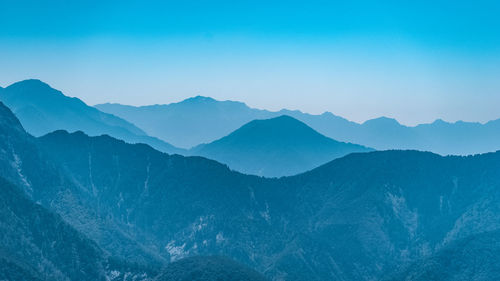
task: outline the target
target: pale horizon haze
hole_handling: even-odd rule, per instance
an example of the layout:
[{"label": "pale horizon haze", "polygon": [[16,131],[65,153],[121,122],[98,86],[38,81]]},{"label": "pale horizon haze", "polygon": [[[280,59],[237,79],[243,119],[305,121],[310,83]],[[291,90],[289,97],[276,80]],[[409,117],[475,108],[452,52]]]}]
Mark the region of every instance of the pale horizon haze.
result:
[{"label": "pale horizon haze", "polygon": [[5,87],[14,82],[26,79],[40,79],[69,96],[78,97],[90,105],[109,102],[133,105],[166,104],[198,95],[208,96],[218,100],[231,100],[244,102],[251,107],[276,111],[283,108],[317,114],[327,111],[356,122],[383,116],[394,118],[406,125],[429,123],[435,120],[484,122],[500,118],[500,18],[500,5],[494,1],[479,1],[472,3],[445,1],[415,3],[358,1],[350,2],[336,1],[286,2],[244,1],[236,3],[224,1],[191,1],[184,3],[169,1],[152,1],[145,5],[138,1],[53,1],[49,3],[22,1],[0,1],[0,9],[4,11],[0,23],[0,86]]}]

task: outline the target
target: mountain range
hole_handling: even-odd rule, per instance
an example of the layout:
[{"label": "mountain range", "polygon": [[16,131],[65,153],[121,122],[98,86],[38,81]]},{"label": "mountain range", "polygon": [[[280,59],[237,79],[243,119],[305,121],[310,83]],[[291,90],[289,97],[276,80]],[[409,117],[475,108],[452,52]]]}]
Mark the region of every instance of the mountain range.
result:
[{"label": "mountain range", "polygon": [[209,143],[225,136],[247,123],[256,119],[266,119],[286,114],[274,115],[264,110],[258,110],[247,107],[244,103],[229,101],[217,101],[209,97],[198,96],[184,100],[181,102],[164,105],[155,105],[138,107],[116,104],[105,104],[95,105],[95,107],[102,111],[114,114],[132,122],[147,132],[162,139],[167,139],[173,144],[179,147],[186,148],[190,148],[203,143]]},{"label": "mountain range", "polygon": [[[383,117],[359,124],[331,114],[313,115],[297,111],[283,110],[276,112],[253,109],[240,102],[221,101],[199,96],[174,104],[137,107],[108,104],[98,105],[94,108],[75,98],[68,97],[39,80],[25,80],[0,89],[0,99],[13,110],[29,133],[38,136],[57,130],[80,131],[92,136],[106,134],[131,143],[145,143],[161,151],[173,154],[204,156],[228,165],[231,169],[245,173],[270,177],[289,176],[307,171],[329,161],[352,152],[359,152],[374,149],[412,149],[436,152],[444,155],[451,154],[466,155],[494,151],[500,147],[496,140],[500,133],[500,121],[491,121],[485,124],[461,122],[449,123],[439,120],[433,123],[409,127],[399,124],[396,120]],[[289,127],[273,119],[282,116],[288,116],[299,120]],[[274,128],[265,129],[254,124],[265,124]],[[193,147],[189,149],[175,147],[169,143],[184,147]]]},{"label": "mountain range", "polygon": [[320,134],[303,123],[291,117],[284,115],[275,118],[251,121],[227,136],[208,144],[199,145],[190,150],[190,154],[202,156],[227,164],[231,168],[244,173],[270,177],[289,176],[310,170],[332,160],[354,152],[363,152],[372,151],[372,149],[354,144],[335,141]]},{"label": "mountain range", "polygon": [[31,79],[15,83],[5,88],[0,89],[0,100],[12,110],[21,121],[25,129],[34,136],[40,136],[59,129],[63,129],[71,132],[80,130],[85,132],[90,135],[98,135],[107,134],[127,141],[133,143],[146,143],[159,150],[169,153],[182,153],[183,150],[175,147],[159,139],[149,136],[136,126],[123,119],[108,113],[104,113],[93,107],[87,105],[79,99],[66,96],[61,92],[38,80]]},{"label": "mountain range", "polygon": [[208,143],[223,137],[249,122],[256,119],[267,119],[287,115],[303,122],[323,135],[338,141],[354,143],[380,150],[395,149],[412,149],[424,151],[429,151],[443,155],[465,155],[492,152],[500,149],[500,143],[496,140],[500,138],[500,119],[494,120],[484,124],[460,121],[453,123],[437,120],[430,124],[423,124],[411,127],[402,125],[394,119],[383,117],[370,120],[360,124],[335,115],[329,112],[318,115],[307,114],[297,110],[290,110],[284,109],[276,112],[251,108],[241,102],[229,101],[218,101],[208,97],[197,96],[180,102],[163,105],[139,106],[139,107],[116,104],[102,104],[94,106],[102,111],[116,115],[135,124],[151,135],[183,148],[188,148],[203,143]]},{"label": "mountain range", "polygon": [[[442,156],[428,152],[410,151],[380,151],[349,154],[300,175],[273,179],[246,175],[232,171],[226,166],[207,158],[165,154],[143,144],[132,144],[107,136],[91,137],[81,132],[69,133],[61,130],[36,138],[25,132],[20,122],[8,108],[0,103],[0,166],[1,188],[8,191],[0,203],[1,228],[10,235],[1,242],[0,268],[21,268],[19,272],[30,278],[57,280],[96,280],[126,276],[147,279],[169,264],[193,256],[226,256],[265,275],[272,280],[379,280],[383,279],[408,280],[422,280],[430,276],[445,276],[445,280],[467,280],[470,276],[492,281],[500,269],[497,263],[481,263],[497,253],[496,233],[500,228],[500,152],[471,156]],[[49,261],[38,264],[37,250]],[[27,206],[17,210],[15,198]],[[476,261],[470,253],[480,253]],[[41,230],[46,236],[37,234]]]},{"label": "mountain range", "polygon": [[[204,156],[221,162],[238,171],[256,175],[276,177],[297,174],[309,170],[329,161],[352,152],[368,151],[369,149],[360,146],[338,142],[322,136],[302,123],[292,118],[282,118],[250,122],[229,135],[212,143],[197,146],[189,150],[177,148],[157,138],[151,137],[133,124],[112,114],[104,113],[95,108],[88,106],[79,99],[68,97],[39,80],[26,80],[14,84],[0,91],[0,97],[17,115],[28,132],[36,136],[40,136],[58,130],[65,130],[70,132],[81,131],[88,135],[95,136],[106,134],[123,140],[130,143],[143,143],[151,145],[155,149],[172,154],[193,155]],[[170,119],[168,123],[183,125],[183,124]],[[164,125],[161,120],[156,120],[155,123]]]},{"label": "mountain range", "polygon": [[[160,262],[146,249],[137,247],[138,243],[131,237],[120,231],[115,219],[100,217],[104,214],[93,190],[81,189],[85,186],[67,170],[54,161],[39,144],[37,139],[27,134],[10,110],[0,103],[0,186],[2,193],[0,200],[0,229],[2,233],[0,240],[0,280],[18,281],[33,280],[104,280],[108,281],[129,280],[175,280],[164,278],[166,272],[170,272],[168,268],[160,272],[161,265],[165,262]],[[201,269],[207,262],[229,277],[259,276],[256,272],[227,258],[198,257],[195,261],[187,260],[191,264],[199,263]],[[99,138],[117,141],[108,136],[103,136]],[[141,145],[139,146],[154,152],[149,146]],[[89,137],[79,132],[74,135]],[[144,254],[136,256],[136,252]],[[100,244],[106,246],[101,249]],[[235,267],[238,271],[232,272]]]}]

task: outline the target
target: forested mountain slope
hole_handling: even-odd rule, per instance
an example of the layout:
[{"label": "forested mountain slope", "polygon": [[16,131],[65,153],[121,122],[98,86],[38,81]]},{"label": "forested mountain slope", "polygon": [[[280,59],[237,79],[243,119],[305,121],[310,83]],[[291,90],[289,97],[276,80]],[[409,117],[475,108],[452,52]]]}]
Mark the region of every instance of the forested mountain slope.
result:
[{"label": "forested mountain slope", "polygon": [[[434,154],[415,151],[388,151],[350,154],[304,174],[278,179],[267,179],[233,172],[217,162],[199,157],[186,157],[161,153],[146,145],[132,145],[107,136],[89,137],[82,133],[55,132],[37,139],[26,134],[15,117],[4,107],[0,107],[0,158],[0,171],[2,176],[20,185],[35,201],[61,215],[64,220],[96,242],[98,246],[114,256],[141,263],[162,265],[186,257],[200,255],[225,255],[262,273],[273,280],[375,280],[390,276],[425,258],[437,255],[448,246],[465,238],[500,229],[500,212],[498,202],[500,195],[500,153],[463,157],[444,157]],[[461,280],[456,276],[447,280]]]}]

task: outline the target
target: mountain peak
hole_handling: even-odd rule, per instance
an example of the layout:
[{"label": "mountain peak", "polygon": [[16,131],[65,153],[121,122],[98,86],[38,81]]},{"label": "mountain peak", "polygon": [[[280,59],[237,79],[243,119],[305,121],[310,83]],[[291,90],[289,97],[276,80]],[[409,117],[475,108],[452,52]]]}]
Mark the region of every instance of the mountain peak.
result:
[{"label": "mountain peak", "polygon": [[243,126],[239,129],[232,133],[234,134],[237,133],[249,132],[253,137],[261,137],[259,136],[267,137],[276,136],[287,137],[285,136],[293,137],[299,135],[307,134],[322,135],[318,133],[313,129],[308,126],[304,123],[288,115],[280,115],[280,116],[268,119],[259,119],[251,121]]},{"label": "mountain peak", "polygon": [[199,95],[196,96],[192,97],[191,97],[184,100],[181,102],[194,103],[200,103],[215,102],[216,100],[210,97],[203,96]]},{"label": "mountain peak", "polygon": [[75,97],[65,96],[62,92],[55,89],[40,80],[31,79],[15,83],[2,90],[1,96],[1,100],[14,112],[21,122],[26,131],[35,136],[40,136],[56,130],[61,129],[71,132],[80,130],[91,136],[106,134],[126,141],[132,143],[146,143],[164,152],[171,153],[182,153],[180,150],[167,143],[155,138],[147,136],[146,133],[131,123],[111,114],[104,113],[93,107],[90,107],[81,100]]},{"label": "mountain peak", "polygon": [[269,119],[261,119],[251,121],[225,137],[193,149],[193,154],[211,158],[226,164],[231,168],[241,172],[257,175],[276,177],[295,174],[309,170],[329,161],[352,152],[360,152],[372,150],[368,148],[348,143],[338,142],[319,133],[302,122],[288,115],[283,115]]},{"label": "mountain peak", "polygon": [[372,125],[393,126],[401,126],[401,125],[396,119],[383,116],[378,118],[368,120],[363,123],[362,125],[369,125],[374,126]]},{"label": "mountain peak", "polygon": [[[304,123],[294,118],[289,115],[284,114],[279,116],[267,119],[260,119],[261,121],[274,122],[283,122],[299,124],[303,124],[306,125]],[[254,121],[258,121],[260,120],[256,120]]]},{"label": "mountain peak", "polygon": [[437,119],[431,124],[436,125],[440,125],[449,124],[448,122],[444,121],[445,120],[438,118],[440,119]]},{"label": "mountain peak", "polygon": [[253,122],[264,121],[268,122],[283,123],[297,124],[301,124],[305,125],[305,124],[297,119],[290,116],[291,115],[284,114],[279,116],[267,119],[260,119],[252,121],[249,123]]},{"label": "mountain peak", "polygon": [[48,84],[38,79],[27,79],[17,82],[16,82],[8,86],[7,89],[17,88],[21,87],[32,88],[46,88],[53,89]]},{"label": "mountain peak", "polygon": [[69,136],[82,137],[89,137],[87,134],[80,130],[72,132],[69,132],[66,130],[59,129],[52,132],[50,132],[45,135],[40,137],[40,138],[53,137],[65,137]]},{"label": "mountain peak", "polygon": [[[49,102],[43,99],[50,98],[59,98],[65,97],[63,93],[53,88],[49,85],[41,80],[35,79],[29,79],[14,83],[5,88],[5,93],[3,96],[4,99],[33,99],[31,98],[41,99],[45,102]],[[13,109],[15,112],[16,110],[14,107]]]},{"label": "mountain peak", "polygon": [[217,100],[211,97],[198,95],[193,97],[188,98],[180,102],[168,104],[167,106],[173,105],[176,106],[201,106],[199,107],[207,106],[207,108],[216,108],[219,110],[222,108],[231,110],[231,107],[236,107],[242,109],[246,109],[249,107],[245,103],[237,101],[227,100]]}]

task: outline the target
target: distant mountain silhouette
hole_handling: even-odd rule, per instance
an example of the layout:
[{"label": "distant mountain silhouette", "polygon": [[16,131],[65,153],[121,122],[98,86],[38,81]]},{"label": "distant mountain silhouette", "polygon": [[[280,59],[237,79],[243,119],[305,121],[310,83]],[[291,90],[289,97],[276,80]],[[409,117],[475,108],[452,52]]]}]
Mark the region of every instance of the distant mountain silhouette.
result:
[{"label": "distant mountain silhouette", "polygon": [[[336,142],[321,135],[300,122],[286,122],[280,118],[268,122],[273,128],[245,126],[233,133],[227,132],[227,128],[213,129],[208,118],[202,120],[206,127],[193,124],[201,120],[196,115],[183,117],[187,122],[191,122],[191,126],[185,126],[181,120],[165,122],[162,119],[163,106],[159,106],[157,111],[153,106],[149,118],[158,116],[159,120],[146,122],[145,126],[171,126],[170,130],[192,130],[188,133],[204,137],[204,133],[199,131],[201,127],[214,136],[218,133],[226,132],[231,135],[212,143],[196,147],[190,151],[179,149],[159,139],[151,137],[134,125],[112,114],[104,113],[95,108],[88,106],[79,99],[69,97],[38,80],[26,80],[11,85],[0,91],[0,98],[12,109],[28,132],[38,136],[58,130],[81,131],[91,136],[106,134],[123,140],[130,143],[145,143],[163,152],[204,156],[228,164],[231,168],[244,173],[266,176],[278,176],[291,175],[307,171],[329,161],[352,152],[369,151],[363,147],[345,143]],[[256,111],[241,103],[229,102],[219,102],[210,98],[198,96],[177,104],[173,104],[166,107],[178,112],[193,110],[198,114],[204,114],[217,119],[227,117],[229,122],[237,122],[238,119],[228,118],[235,114],[239,114],[246,109],[252,114],[256,112],[266,116],[266,111]],[[138,114],[144,117],[149,116],[140,111]],[[250,115],[239,120],[248,119]]]},{"label": "distant mountain silhouette", "polygon": [[38,80],[27,80],[15,83],[0,91],[0,100],[10,108],[21,121],[25,129],[33,135],[38,136],[60,129],[71,131],[83,131],[90,135],[98,135],[107,134],[124,140],[133,143],[139,142],[148,144],[162,151],[169,153],[182,153],[183,151],[159,139],[148,136],[148,135],[134,125],[114,115],[102,112],[93,107],[88,106],[83,102],[77,98],[71,98],[66,96],[61,92]]},{"label": "distant mountain silhouette", "polygon": [[252,269],[238,263],[228,258],[219,256],[196,256],[179,260],[168,265],[159,276],[155,278],[155,281],[235,281],[264,281],[268,280],[264,276]]},{"label": "distant mountain silhouette", "polygon": [[178,103],[173,103],[166,105],[155,105],[138,107],[115,104],[104,104],[94,106],[103,112],[107,112],[123,118],[132,122],[150,134],[169,142],[179,147],[188,148],[204,143],[208,143],[227,135],[245,124],[255,119],[265,119],[277,116],[268,112],[249,108],[244,103],[229,101],[218,101],[208,97],[197,96]]},{"label": "distant mountain silhouette", "polygon": [[[73,133],[58,131],[36,139],[28,135],[10,110],[0,104],[0,176],[12,183],[35,204],[57,214],[72,227],[85,235],[113,258],[136,263],[140,269],[143,264],[151,264],[153,268],[191,256],[223,255],[252,268],[275,280],[380,280],[401,271],[419,268],[419,262],[435,255],[445,270],[450,263],[446,263],[447,247],[459,249],[460,241],[500,229],[500,152],[464,157],[444,157],[431,153],[412,151],[381,151],[349,154],[310,171],[296,176],[272,179],[246,175],[232,171],[220,163],[200,157],[187,157],[162,153],[144,144],[129,144],[108,136],[90,137],[81,132]],[[65,260],[69,269],[83,269],[85,264],[76,256],[70,255]],[[495,276],[496,267],[480,267],[484,276]],[[467,280],[467,270],[463,275],[452,276],[446,280]],[[494,247],[495,240],[480,239],[481,243]],[[122,278],[128,269],[119,269],[116,273]],[[34,251],[23,244],[19,244],[19,250]],[[472,247],[485,254],[481,257],[489,257],[484,248]],[[460,259],[471,265],[466,252]],[[21,235],[15,235],[8,241],[20,241]],[[448,257],[460,257],[460,251],[454,251]],[[65,241],[60,235],[50,241]],[[4,227],[7,231],[11,224],[9,219]],[[2,197],[0,203],[14,196]],[[12,209],[8,206],[2,209],[7,213]]]},{"label": "distant mountain silhouette", "polygon": [[190,152],[195,155],[203,156],[226,164],[231,168],[243,173],[271,177],[289,176],[310,170],[332,160],[354,152],[363,152],[372,151],[372,149],[349,143],[338,142],[320,134],[303,123],[287,115],[269,119],[251,121],[227,136],[208,144],[204,144],[193,148]]},{"label": "distant mountain silhouette", "polygon": [[500,149],[500,143],[496,140],[500,138],[500,119],[491,121],[485,124],[459,121],[454,123],[450,123],[438,120],[430,124],[423,124],[413,127],[401,125],[394,119],[384,117],[366,121],[362,124],[352,122],[328,112],[320,115],[313,115],[294,110],[282,110],[275,112],[250,108],[243,103],[231,101],[217,101],[211,98],[198,96],[174,104],[135,107],[116,104],[107,104],[95,105],[101,110],[121,117],[132,122],[145,130],[148,134],[160,138],[177,146],[187,148],[202,143],[208,143],[225,136],[245,124],[256,119],[266,119],[284,115],[288,115],[303,122],[320,133],[335,140],[363,145],[379,150],[394,149],[413,149],[425,151],[430,151],[444,155],[452,154],[463,155],[492,152]]}]

